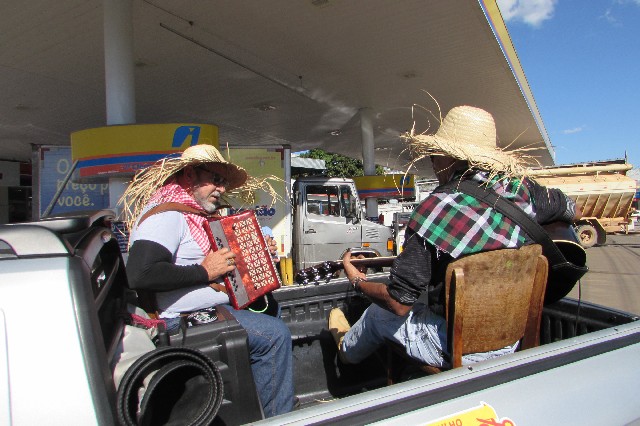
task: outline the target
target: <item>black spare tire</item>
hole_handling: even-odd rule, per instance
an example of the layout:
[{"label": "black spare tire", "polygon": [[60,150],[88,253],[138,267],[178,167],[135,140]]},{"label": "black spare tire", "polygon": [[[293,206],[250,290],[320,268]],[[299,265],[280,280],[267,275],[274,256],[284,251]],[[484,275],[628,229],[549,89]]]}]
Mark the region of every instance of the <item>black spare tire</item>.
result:
[{"label": "black spare tire", "polygon": [[[120,425],[207,425],[212,423],[220,407],[223,396],[223,382],[218,369],[210,358],[198,350],[189,348],[162,347],[147,353],[138,359],[125,373],[117,392],[117,414]],[[154,375],[149,379],[141,401],[138,392],[145,386],[144,381],[152,374]]]}]

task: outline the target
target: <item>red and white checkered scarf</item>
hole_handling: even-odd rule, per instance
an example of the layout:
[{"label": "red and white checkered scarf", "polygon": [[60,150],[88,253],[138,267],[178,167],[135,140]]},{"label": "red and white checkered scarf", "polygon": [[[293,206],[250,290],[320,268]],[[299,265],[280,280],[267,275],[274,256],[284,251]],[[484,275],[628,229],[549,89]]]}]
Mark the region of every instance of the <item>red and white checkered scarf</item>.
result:
[{"label": "red and white checkered scarf", "polygon": [[[149,202],[150,209],[163,203],[174,202],[179,203],[202,211],[202,207],[197,203],[193,197],[186,192],[184,188],[177,183],[175,179],[173,179],[158,189],[151,198]],[[191,234],[196,242],[200,247],[205,255],[210,251],[211,244],[204,227],[207,218],[196,214],[183,212]]]}]

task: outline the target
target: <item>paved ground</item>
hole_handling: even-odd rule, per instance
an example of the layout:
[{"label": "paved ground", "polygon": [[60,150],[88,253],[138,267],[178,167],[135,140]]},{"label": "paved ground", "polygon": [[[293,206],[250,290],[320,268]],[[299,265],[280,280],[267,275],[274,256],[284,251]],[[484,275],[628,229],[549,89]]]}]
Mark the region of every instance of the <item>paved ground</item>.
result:
[{"label": "paved ground", "polygon": [[[604,246],[594,247],[587,249],[587,264],[590,270],[581,281],[581,295],[583,300],[611,307],[625,311],[640,314],[640,231],[626,235],[622,234],[607,235],[607,242]],[[577,284],[568,296],[578,299],[579,293],[579,287]]]}]

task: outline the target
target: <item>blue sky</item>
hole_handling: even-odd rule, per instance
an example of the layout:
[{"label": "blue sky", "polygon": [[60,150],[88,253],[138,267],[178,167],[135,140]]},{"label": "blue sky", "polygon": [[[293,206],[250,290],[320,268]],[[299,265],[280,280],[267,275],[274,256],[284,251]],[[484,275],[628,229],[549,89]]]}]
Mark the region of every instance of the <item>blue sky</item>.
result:
[{"label": "blue sky", "polygon": [[561,164],[623,158],[626,152],[630,163],[636,168],[640,167],[640,0],[498,0],[498,4],[537,104],[556,154],[556,163]]}]

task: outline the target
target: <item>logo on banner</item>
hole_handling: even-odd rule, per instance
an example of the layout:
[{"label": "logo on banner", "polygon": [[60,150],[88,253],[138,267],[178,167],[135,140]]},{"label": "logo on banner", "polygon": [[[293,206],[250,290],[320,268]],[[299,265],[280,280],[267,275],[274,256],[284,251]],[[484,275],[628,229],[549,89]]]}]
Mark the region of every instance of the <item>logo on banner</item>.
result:
[{"label": "logo on banner", "polygon": [[190,138],[189,146],[193,146],[197,144],[199,139],[200,131],[200,127],[196,126],[180,126],[175,130],[173,138],[172,147],[180,147]]},{"label": "logo on banner", "polygon": [[[255,206],[255,209],[254,209],[256,216],[274,216],[276,213],[276,209],[272,207],[268,207],[267,205],[263,205],[261,206]],[[237,214],[245,211],[249,209],[242,207],[237,209],[233,208],[230,208],[230,214]]]}]

